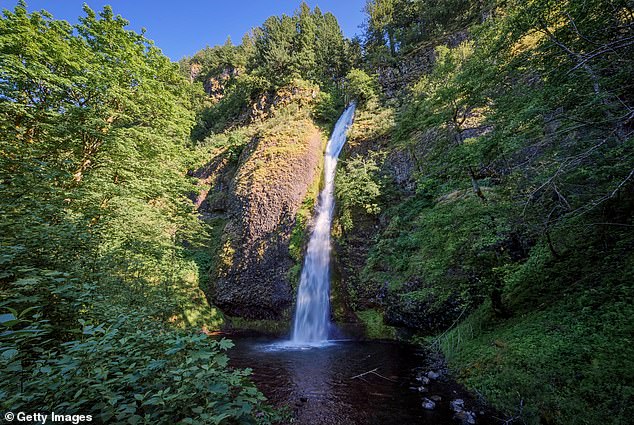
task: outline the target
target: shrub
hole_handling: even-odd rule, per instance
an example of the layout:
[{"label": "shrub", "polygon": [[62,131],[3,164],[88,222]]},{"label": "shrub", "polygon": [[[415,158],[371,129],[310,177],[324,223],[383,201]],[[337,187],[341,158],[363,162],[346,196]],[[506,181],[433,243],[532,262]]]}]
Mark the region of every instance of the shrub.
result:
[{"label": "shrub", "polygon": [[150,326],[134,316],[120,315],[116,321],[95,326],[84,323],[80,338],[62,344],[58,348],[42,351],[35,360],[26,357],[24,347],[3,333],[0,366],[3,376],[0,392],[3,410],[42,411],[54,411],[60,414],[86,414],[103,423],[194,423],[205,424],[242,423],[246,424],[269,423],[276,419],[270,410],[259,406],[265,398],[248,379],[249,370],[233,370],[228,367],[228,358],[225,351],[234,345],[227,339],[213,340],[206,335],[164,328],[154,323]]},{"label": "shrub", "polygon": [[345,91],[347,96],[351,99],[357,101],[359,105],[363,105],[369,101],[377,97],[377,89],[375,80],[364,71],[357,69],[352,69],[346,76],[346,86]]}]

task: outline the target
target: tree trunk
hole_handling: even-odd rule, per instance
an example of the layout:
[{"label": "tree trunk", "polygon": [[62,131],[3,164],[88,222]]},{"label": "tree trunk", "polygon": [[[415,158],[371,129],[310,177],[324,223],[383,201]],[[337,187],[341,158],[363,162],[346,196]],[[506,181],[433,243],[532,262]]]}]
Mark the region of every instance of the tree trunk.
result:
[{"label": "tree trunk", "polygon": [[486,197],[485,197],[475,176],[475,172],[474,172],[472,167],[470,166],[469,165],[468,169],[474,193],[481,199],[484,201],[487,201]]},{"label": "tree trunk", "polygon": [[396,53],[394,43],[394,38],[393,31],[389,29],[387,31],[388,39],[390,50],[391,56],[394,57]]}]

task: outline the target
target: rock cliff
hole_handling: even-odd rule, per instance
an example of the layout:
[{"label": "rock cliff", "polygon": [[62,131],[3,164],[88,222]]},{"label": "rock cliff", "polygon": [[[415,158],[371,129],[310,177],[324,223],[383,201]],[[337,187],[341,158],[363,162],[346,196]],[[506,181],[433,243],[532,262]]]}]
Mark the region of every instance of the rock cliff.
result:
[{"label": "rock cliff", "polygon": [[215,182],[215,186],[223,189],[201,194],[197,202],[203,215],[220,211],[227,220],[217,269],[212,271],[211,285],[206,292],[211,302],[227,314],[252,319],[279,319],[285,316],[294,299],[294,295],[289,279],[289,269],[295,264],[289,253],[289,242],[292,230],[296,224],[296,215],[306,197],[308,189],[319,176],[319,167],[322,154],[322,135],[309,118],[295,115],[291,123],[278,116],[260,126],[242,150],[235,164],[217,156],[207,167],[207,173],[199,173],[200,177]]}]

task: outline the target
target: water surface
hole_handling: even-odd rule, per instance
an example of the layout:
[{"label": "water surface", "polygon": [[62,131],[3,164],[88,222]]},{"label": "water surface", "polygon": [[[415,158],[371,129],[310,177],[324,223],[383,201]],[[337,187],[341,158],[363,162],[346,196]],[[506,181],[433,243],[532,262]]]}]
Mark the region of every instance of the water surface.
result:
[{"label": "water surface", "polygon": [[[262,337],[232,337],[236,345],[229,354],[233,366],[253,368],[252,379],[275,407],[288,407],[294,415],[293,424],[312,425],[377,424],[424,424],[435,425],[454,424],[448,402],[458,396],[450,384],[436,384],[432,386],[433,394],[442,396],[442,400],[435,411],[426,411],[421,406],[422,394],[410,389],[421,385],[415,379],[414,368],[421,365],[423,359],[410,347],[392,343],[349,341],[331,342],[319,348],[284,348],[284,342]],[[376,368],[381,377],[370,373],[358,378],[353,377]]]}]

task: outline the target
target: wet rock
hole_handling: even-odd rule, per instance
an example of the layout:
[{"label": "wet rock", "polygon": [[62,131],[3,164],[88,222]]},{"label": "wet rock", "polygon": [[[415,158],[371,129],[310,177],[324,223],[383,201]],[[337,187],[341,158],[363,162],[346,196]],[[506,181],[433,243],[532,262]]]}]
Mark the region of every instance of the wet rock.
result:
[{"label": "wet rock", "polygon": [[476,416],[474,412],[466,411],[460,411],[454,415],[454,420],[460,421],[461,425],[475,425],[476,423]]},{"label": "wet rock", "polygon": [[322,139],[318,130],[309,120],[297,123],[302,130],[296,134],[277,137],[268,135],[253,138],[243,149],[238,160],[238,168],[230,185],[226,202],[228,221],[224,231],[218,270],[212,270],[211,283],[205,292],[212,303],[228,315],[254,319],[281,320],[292,305],[294,296],[288,273],[294,263],[289,253],[290,236],[296,223],[296,215],[304,200],[310,186],[318,175],[319,161],[322,155]]},{"label": "wet rock", "polygon": [[414,193],[416,186],[416,181],[415,174],[417,170],[417,166],[416,159],[412,153],[408,150],[404,149],[400,150],[398,149],[391,152],[388,160],[386,161],[389,173],[394,178],[394,182],[406,193]]},{"label": "wet rock", "polygon": [[430,383],[430,379],[426,376],[418,376],[417,379],[419,381],[424,385],[426,385]]},{"label": "wet rock", "polygon": [[461,412],[464,410],[464,400],[460,399],[456,399],[452,401],[451,400],[450,405],[451,409],[456,413]]},{"label": "wet rock", "polygon": [[421,386],[417,388],[417,391],[423,393],[429,392],[428,391],[428,389],[426,387],[422,386]]},{"label": "wet rock", "polygon": [[438,395],[433,395],[429,397],[432,401],[436,402],[436,403],[441,401],[442,399],[442,397]]},{"label": "wet rock", "polygon": [[440,376],[440,374],[436,372],[432,371],[430,371],[427,373],[427,377],[432,380],[437,380]]},{"label": "wet rock", "polygon": [[226,212],[228,207],[227,202],[229,189],[237,168],[237,164],[231,160],[230,154],[222,154],[215,157],[209,162],[202,167],[188,172],[188,175],[197,178],[198,190],[190,195],[190,198],[193,202],[202,218],[207,218],[222,217]]},{"label": "wet rock", "polygon": [[422,407],[427,410],[434,410],[436,406],[436,403],[433,401],[427,398],[424,398],[422,403]]},{"label": "wet rock", "polygon": [[464,409],[464,399],[456,399],[450,402],[451,409],[455,412],[453,419],[457,421],[462,425],[472,425],[476,424],[476,414],[473,412]]}]

